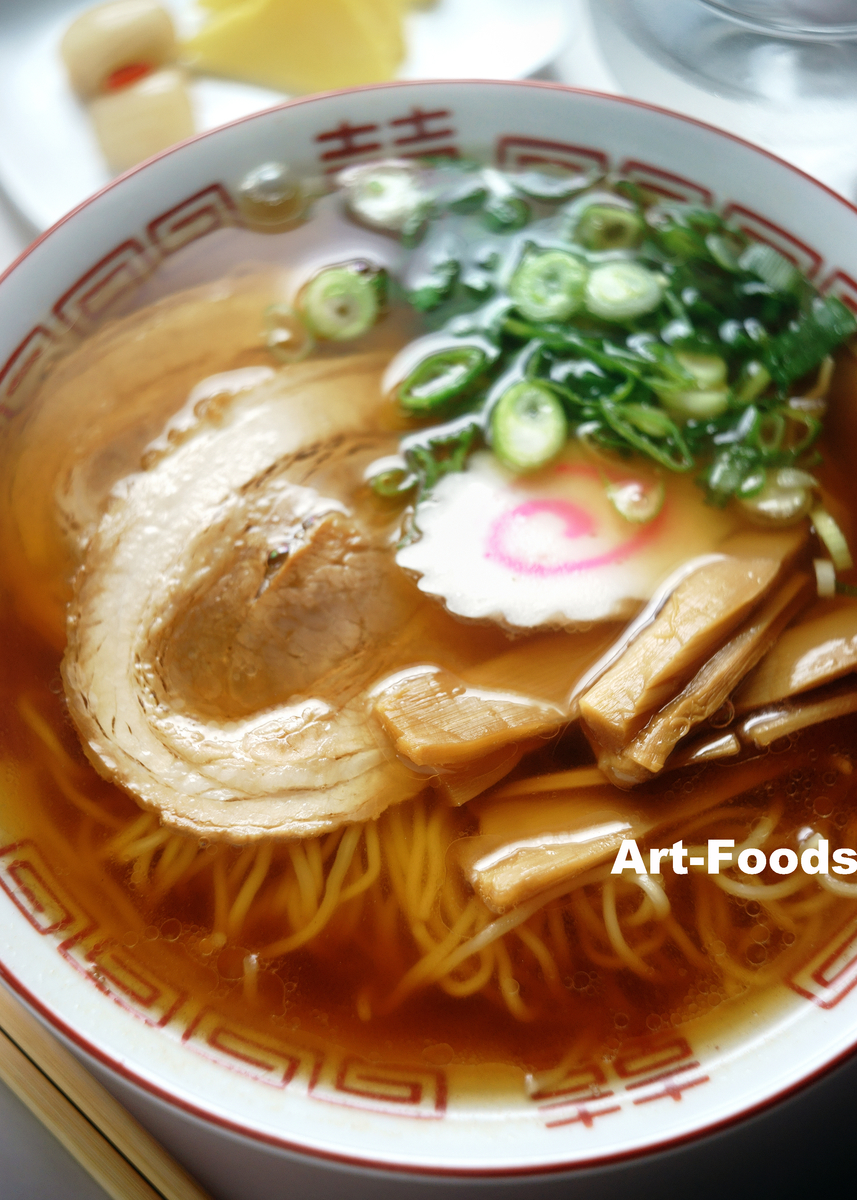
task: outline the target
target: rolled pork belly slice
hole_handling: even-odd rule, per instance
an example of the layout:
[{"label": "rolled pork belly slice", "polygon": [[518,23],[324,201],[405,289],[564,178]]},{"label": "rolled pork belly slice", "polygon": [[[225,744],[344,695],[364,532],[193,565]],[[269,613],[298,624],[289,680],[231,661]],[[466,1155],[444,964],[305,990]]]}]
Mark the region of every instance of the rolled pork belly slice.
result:
[{"label": "rolled pork belly slice", "polygon": [[[303,372],[287,371],[236,398],[152,466],[121,481],[85,551],[71,606],[63,671],[70,711],[93,765],[177,830],[238,843],[264,837],[306,837],[379,814],[386,806],[416,794],[427,782],[401,763],[368,712],[364,693],[369,683],[397,660],[409,638],[424,642],[436,619],[453,620],[421,595],[388,552],[389,530],[362,523],[347,505],[369,462],[390,451],[394,433],[368,433],[379,405],[381,356],[357,355]],[[437,646],[449,630],[437,629]]]}]

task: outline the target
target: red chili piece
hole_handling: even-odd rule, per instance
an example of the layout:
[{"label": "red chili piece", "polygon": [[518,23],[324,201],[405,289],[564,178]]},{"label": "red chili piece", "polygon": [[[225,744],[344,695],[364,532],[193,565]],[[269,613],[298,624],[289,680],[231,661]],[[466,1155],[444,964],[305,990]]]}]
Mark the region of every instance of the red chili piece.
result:
[{"label": "red chili piece", "polygon": [[142,63],[132,63],[119,68],[111,73],[104,82],[104,90],[109,91],[120,90],[131,85],[152,72],[152,64]]}]

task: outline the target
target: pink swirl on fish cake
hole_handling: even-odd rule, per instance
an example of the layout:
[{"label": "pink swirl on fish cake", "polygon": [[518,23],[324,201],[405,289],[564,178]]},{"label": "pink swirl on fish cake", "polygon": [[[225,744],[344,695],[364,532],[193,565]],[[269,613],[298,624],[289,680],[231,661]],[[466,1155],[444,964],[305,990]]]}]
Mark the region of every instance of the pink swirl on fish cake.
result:
[{"label": "pink swirl on fish cake", "polygon": [[[543,514],[555,516],[563,522],[562,536],[570,542],[595,534],[597,529],[595,517],[582,507],[564,499],[530,499],[503,513],[493,521],[487,535],[485,558],[519,574],[542,577],[573,574],[623,562],[654,539],[662,526],[666,505],[655,519],[639,529],[634,535],[610,550],[587,558],[569,559],[556,563],[544,563],[518,556],[508,546],[509,536],[514,527]],[[562,473],[572,473],[566,466]],[[586,467],[580,473],[590,473]]]}]

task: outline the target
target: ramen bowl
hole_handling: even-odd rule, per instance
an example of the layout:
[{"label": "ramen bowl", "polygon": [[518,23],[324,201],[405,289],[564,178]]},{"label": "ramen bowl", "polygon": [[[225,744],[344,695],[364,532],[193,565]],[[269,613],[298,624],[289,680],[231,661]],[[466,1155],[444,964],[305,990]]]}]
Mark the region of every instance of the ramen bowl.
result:
[{"label": "ramen bowl", "polygon": [[[645,1036],[614,1040],[610,1054],[577,1054],[532,1077],[514,1063],[474,1063],[462,1048],[434,1044],[410,1061],[385,1056],[382,1037],[373,1052],[334,1045],[294,1021],[262,1033],[212,986],[197,994],[167,954],[157,970],[143,951],[146,940],[170,940],[170,930],[147,926],[138,937],[117,938],[66,868],[62,846],[5,806],[0,812],[0,902],[4,932],[0,962],[4,980],[56,1030],[120,1087],[125,1083],[213,1129],[326,1164],[482,1182],[590,1168],[643,1155],[733,1123],[797,1089],[851,1052],[857,1037],[857,915],[842,919],[760,1004],[753,995],[675,1025],[655,1018]],[[511,170],[549,165],[579,172],[616,172],[659,197],[719,208],[749,235],[776,248],[827,293],[857,309],[857,210],[831,191],[771,155],[700,123],[632,101],[547,84],[474,82],[392,84],[309,98],[278,107],[193,139],[123,176],[40,237],[0,281],[0,438],[16,438],[38,386],[67,337],[111,317],[152,278],[165,278],[183,254],[205,278],[208,238],[240,224],[239,184],[260,163],[285,160],[299,173],[318,176],[380,157],[473,155]],[[75,438],[75,412],[67,412],[68,437]],[[19,785],[7,771],[3,789]]]}]

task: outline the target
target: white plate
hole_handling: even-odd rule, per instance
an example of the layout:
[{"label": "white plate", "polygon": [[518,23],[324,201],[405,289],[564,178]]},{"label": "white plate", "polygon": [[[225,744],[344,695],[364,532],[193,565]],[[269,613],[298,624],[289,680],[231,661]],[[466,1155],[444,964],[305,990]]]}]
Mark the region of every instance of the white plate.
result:
[{"label": "white plate", "polygon": [[[57,47],[64,31],[77,13],[94,5],[87,0],[0,0],[0,184],[19,211],[39,229],[46,228],[110,179],[84,110],[68,85]],[[409,15],[405,28],[409,52],[399,78],[523,78],[541,69],[560,52],[569,35],[568,7],[559,0],[453,0],[439,0],[433,7]],[[202,77],[191,84],[198,130],[205,130],[281,102],[286,96],[276,91],[225,80]],[[180,33],[188,35],[198,23],[194,0],[161,0],[173,13]]]}]

